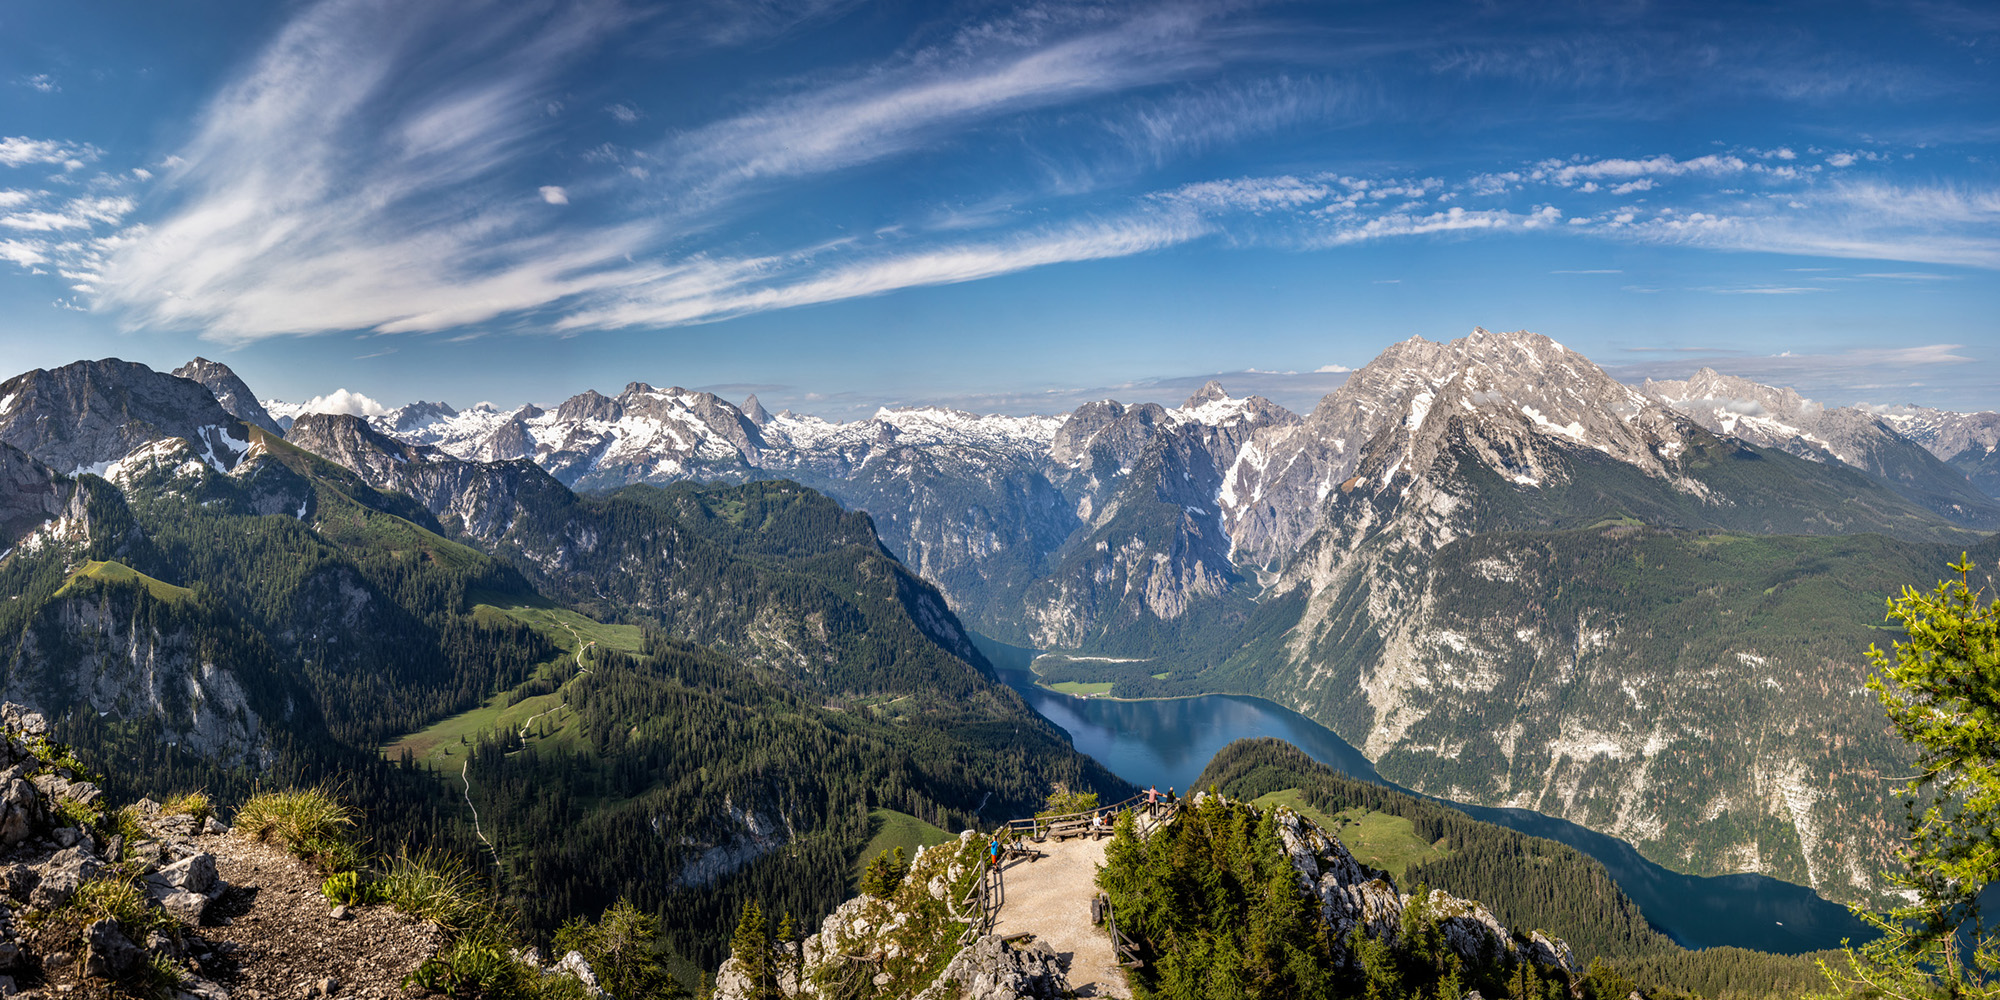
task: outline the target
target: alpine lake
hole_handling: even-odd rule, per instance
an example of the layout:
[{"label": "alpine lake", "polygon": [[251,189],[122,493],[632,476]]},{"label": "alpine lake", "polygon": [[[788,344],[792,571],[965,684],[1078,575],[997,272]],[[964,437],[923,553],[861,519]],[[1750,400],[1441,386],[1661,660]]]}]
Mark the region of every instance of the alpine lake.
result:
[{"label": "alpine lake", "polygon": [[[1322,725],[1267,700],[1237,695],[1212,695],[1175,699],[1131,701],[1068,695],[1041,686],[1031,668],[1037,651],[1008,645],[974,634],[975,644],[994,666],[1000,678],[1046,718],[1069,733],[1076,747],[1134,785],[1188,792],[1210,759],[1230,741],[1267,736],[1285,740],[1319,761],[1354,777],[1408,791],[1382,778],[1363,754]],[[1631,844],[1570,822],[1531,811],[1448,802],[1474,818],[1569,845],[1599,861],[1655,927],[1688,949],[1725,945],[1789,954],[1839,947],[1845,938],[1858,944],[1875,936],[1873,931],[1842,907],[1799,885],[1754,874],[1701,877],[1677,873],[1645,859]]]}]

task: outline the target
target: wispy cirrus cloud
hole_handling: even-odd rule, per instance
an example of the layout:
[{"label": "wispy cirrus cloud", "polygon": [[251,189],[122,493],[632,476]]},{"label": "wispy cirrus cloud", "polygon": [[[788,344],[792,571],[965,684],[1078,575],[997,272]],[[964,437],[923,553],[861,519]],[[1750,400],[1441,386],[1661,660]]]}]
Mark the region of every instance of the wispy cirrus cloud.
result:
[{"label": "wispy cirrus cloud", "polygon": [[839,82],[821,85],[676,136],[663,156],[674,164],[673,178],[685,188],[682,198],[698,207],[726,197],[745,185],[839,170],[901,154],[947,131],[998,117],[1184,78],[1221,62],[1202,30],[1206,18],[1197,6],[1170,5],[1120,17],[1112,23],[1072,36],[1049,38],[1048,26],[1037,18],[975,26],[959,33],[951,43],[919,51],[894,65]]},{"label": "wispy cirrus cloud", "polygon": [[577,330],[679,325],[714,321],[752,313],[877,295],[902,289],[968,282],[1056,264],[1120,257],[1154,251],[1200,238],[1211,229],[1192,213],[1143,212],[1116,219],[1087,221],[990,240],[927,246],[915,251],[869,254],[858,260],[822,267],[822,258],[840,256],[835,249],[795,257],[746,260],[702,260],[661,268],[645,280],[602,291],[589,306],[558,321],[557,329]]},{"label": "wispy cirrus cloud", "polygon": [[485,11],[474,23],[455,5],[329,0],[295,18],[243,75],[211,102],[202,126],[163,178],[164,217],[121,236],[104,269],[100,306],[121,311],[133,325],[201,326],[222,339],[335,329],[423,330],[482,321],[580,293],[649,242],[649,228],[639,223],[560,233],[546,214],[557,198],[518,177],[519,168],[551,126],[546,109],[559,71],[624,22],[625,14],[609,2],[550,0]]}]

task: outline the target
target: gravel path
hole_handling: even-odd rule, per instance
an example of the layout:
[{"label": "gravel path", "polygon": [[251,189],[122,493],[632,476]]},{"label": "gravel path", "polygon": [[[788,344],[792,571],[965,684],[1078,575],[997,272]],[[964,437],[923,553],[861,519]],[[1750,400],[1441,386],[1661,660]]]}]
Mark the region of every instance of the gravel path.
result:
[{"label": "gravel path", "polygon": [[1104,860],[1107,840],[1076,839],[1037,845],[1050,856],[1034,861],[1015,861],[1004,869],[1005,897],[994,932],[1003,936],[1030,932],[1049,944],[1067,964],[1069,980],[1078,997],[1131,997],[1122,968],[1118,967],[1106,930],[1091,923],[1090,903],[1097,890],[1094,876]]}]

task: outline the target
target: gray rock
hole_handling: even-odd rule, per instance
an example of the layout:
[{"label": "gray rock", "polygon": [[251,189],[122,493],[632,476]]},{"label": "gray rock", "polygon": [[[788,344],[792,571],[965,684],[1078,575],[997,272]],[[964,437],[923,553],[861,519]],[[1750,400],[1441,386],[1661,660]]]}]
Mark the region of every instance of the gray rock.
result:
[{"label": "gray rock", "polygon": [[209,896],[189,891],[181,890],[154,896],[166,911],[187,926],[199,926],[210,903]]},{"label": "gray rock", "polygon": [[0,726],[28,737],[47,735],[48,725],[44,716],[22,705],[12,702],[0,703]]},{"label": "gray rock", "polygon": [[80,847],[73,847],[55,854],[42,867],[39,880],[30,896],[32,904],[44,909],[63,904],[85,882],[94,877],[102,867],[99,861]]},{"label": "gray rock", "polygon": [[14,970],[21,966],[26,956],[24,950],[14,941],[0,941],[0,970]]},{"label": "gray rock", "polygon": [[30,782],[16,778],[0,789],[0,845],[11,846],[17,845],[46,828],[47,818],[40,794]]},{"label": "gray rock", "polygon": [[347,920],[351,918],[351,913],[347,904],[338,904],[332,908],[329,914],[330,919],[341,921]]},{"label": "gray rock", "polygon": [[154,886],[182,890],[204,895],[214,888],[218,877],[213,855],[202,851],[163,867],[146,877],[146,881]]},{"label": "gray rock", "polygon": [[88,948],[85,968],[89,974],[106,978],[115,978],[125,973],[143,958],[143,953],[130,939],[115,920],[103,919],[93,923],[85,929],[84,937]]},{"label": "gray rock", "polygon": [[209,835],[223,835],[230,832],[230,827],[212,816],[207,818],[203,825],[202,833]]},{"label": "gray rock", "polygon": [[916,1000],[944,1000],[949,997],[962,997],[968,1000],[1056,1000],[1069,994],[1070,986],[1056,953],[1046,942],[1038,940],[1024,949],[1011,948],[999,935],[986,935],[958,953],[934,982],[918,995]]},{"label": "gray rock", "polygon": [[7,895],[18,900],[26,900],[41,878],[32,868],[22,863],[17,863],[0,870],[0,883],[4,883],[4,888]]}]

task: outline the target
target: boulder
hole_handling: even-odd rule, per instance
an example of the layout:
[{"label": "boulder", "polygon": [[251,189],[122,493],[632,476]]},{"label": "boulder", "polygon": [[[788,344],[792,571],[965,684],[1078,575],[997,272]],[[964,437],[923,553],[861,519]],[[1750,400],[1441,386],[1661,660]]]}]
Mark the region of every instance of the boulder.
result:
[{"label": "boulder", "polygon": [[30,898],[33,905],[44,909],[65,903],[82,884],[95,876],[102,867],[98,861],[81,847],[73,847],[54,854],[42,867],[39,881],[34,888]]},{"label": "boulder", "polygon": [[30,782],[17,777],[0,788],[0,845],[15,846],[44,829],[47,823],[46,813],[39,793]]},{"label": "boulder", "polygon": [[194,854],[161,868],[145,878],[149,885],[158,889],[179,890],[200,894],[207,894],[215,887],[218,877],[213,855],[206,852]]},{"label": "boulder", "polygon": [[178,890],[154,896],[166,911],[184,924],[191,926],[199,926],[210,903],[209,897],[204,894],[182,890]]},{"label": "boulder", "polygon": [[24,863],[16,863],[0,869],[0,885],[4,885],[5,894],[17,900],[24,901],[30,899],[30,894],[40,881],[40,877],[34,870]]},{"label": "boulder", "polygon": [[143,953],[130,939],[114,919],[103,919],[93,923],[86,928],[84,937],[88,948],[85,968],[89,974],[106,978],[116,978],[128,971],[143,958]]},{"label": "boulder", "polygon": [[1044,941],[1038,940],[1024,949],[1011,947],[999,935],[986,935],[960,951],[933,983],[917,996],[917,1000],[943,1000],[950,997],[962,997],[967,1000],[1054,1000],[1069,995],[1070,986],[1056,952]]}]

